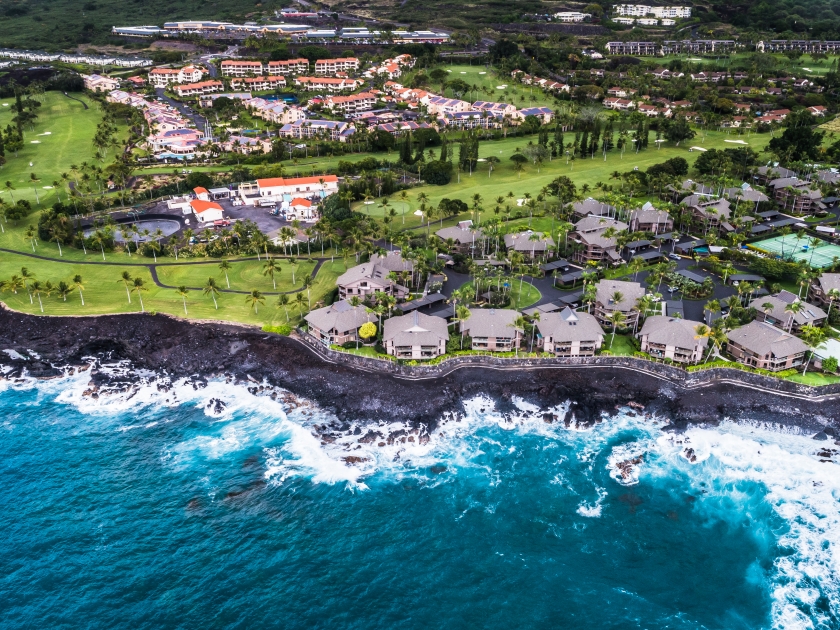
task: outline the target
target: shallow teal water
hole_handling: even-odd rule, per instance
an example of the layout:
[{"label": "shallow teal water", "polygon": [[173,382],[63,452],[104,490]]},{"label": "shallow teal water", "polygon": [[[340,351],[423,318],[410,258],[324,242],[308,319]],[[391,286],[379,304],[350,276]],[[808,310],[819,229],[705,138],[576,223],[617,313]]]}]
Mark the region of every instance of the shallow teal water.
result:
[{"label": "shallow teal water", "polygon": [[[817,460],[810,439],[737,425],[690,434],[700,461],[692,466],[652,420],[621,413],[593,430],[577,431],[546,425],[526,412],[510,427],[491,412],[492,400],[469,406],[464,421],[447,424],[426,448],[407,446],[395,462],[393,452],[360,451],[362,473],[312,438],[307,424],[326,419],[316,410],[281,412],[282,406],[221,384],[214,393],[228,402],[228,412],[216,418],[204,413],[207,392],[181,393],[178,404],[149,393],[122,404],[88,404],[79,394],[81,381],[70,380],[0,392],[0,624],[4,628],[464,628],[696,628],[837,627],[837,468]],[[619,484],[614,462],[642,453],[636,485]]]}]

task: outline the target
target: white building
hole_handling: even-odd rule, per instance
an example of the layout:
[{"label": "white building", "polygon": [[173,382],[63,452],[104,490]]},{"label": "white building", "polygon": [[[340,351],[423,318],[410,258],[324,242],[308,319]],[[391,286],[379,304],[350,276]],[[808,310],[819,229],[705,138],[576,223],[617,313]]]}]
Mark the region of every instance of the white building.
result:
[{"label": "white building", "polygon": [[199,223],[211,223],[215,221],[219,221],[223,219],[223,211],[221,206],[217,203],[196,199],[190,202],[190,206]]},{"label": "white building", "polygon": [[204,74],[202,70],[194,66],[187,66],[179,69],[173,68],[154,68],[149,73],[149,81],[156,87],[165,87],[171,84],[175,84],[194,83],[199,82]]},{"label": "white building", "polygon": [[554,14],[554,18],[559,21],[566,23],[579,23],[591,19],[592,15],[593,14],[577,12],[559,12]]},{"label": "white building", "polygon": [[685,6],[665,6],[661,7],[657,6],[624,4],[620,5],[615,5],[613,9],[616,15],[625,16],[644,17],[648,15],[652,15],[658,18],[687,18],[691,17],[691,7]]}]

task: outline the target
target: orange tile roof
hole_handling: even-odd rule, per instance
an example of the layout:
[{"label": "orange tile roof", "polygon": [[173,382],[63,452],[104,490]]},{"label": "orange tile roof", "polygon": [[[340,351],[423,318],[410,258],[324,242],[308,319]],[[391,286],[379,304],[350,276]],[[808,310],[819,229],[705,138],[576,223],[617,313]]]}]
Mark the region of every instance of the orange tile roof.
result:
[{"label": "orange tile roof", "polygon": [[309,184],[320,184],[321,179],[326,183],[338,182],[336,175],[325,175],[321,177],[282,178],[274,178],[258,179],[256,184],[261,188],[298,185]]},{"label": "orange tile roof", "polygon": [[198,200],[192,200],[190,204],[192,208],[196,213],[200,214],[206,211],[210,210],[214,210],[223,211],[222,207],[218,204],[213,202]]}]

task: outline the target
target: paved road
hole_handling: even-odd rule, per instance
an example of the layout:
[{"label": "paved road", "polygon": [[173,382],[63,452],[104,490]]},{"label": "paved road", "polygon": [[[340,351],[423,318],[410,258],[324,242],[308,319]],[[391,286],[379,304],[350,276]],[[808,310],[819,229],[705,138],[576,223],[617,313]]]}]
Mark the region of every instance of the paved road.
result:
[{"label": "paved road", "polygon": [[177,101],[166,95],[163,88],[156,88],[156,96],[161,99],[176,109],[186,118],[192,121],[195,125],[197,129],[202,130],[205,128],[206,120],[204,117],[196,113],[188,106],[181,102]]}]

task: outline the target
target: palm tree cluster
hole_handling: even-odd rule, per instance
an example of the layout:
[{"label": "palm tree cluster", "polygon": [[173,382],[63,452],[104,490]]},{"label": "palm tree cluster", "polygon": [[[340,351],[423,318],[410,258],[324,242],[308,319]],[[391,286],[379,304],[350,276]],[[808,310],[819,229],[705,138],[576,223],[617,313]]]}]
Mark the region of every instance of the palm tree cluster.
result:
[{"label": "palm tree cluster", "polygon": [[0,281],[0,292],[16,294],[23,291],[28,293],[32,305],[37,297],[41,313],[45,312],[43,300],[55,294],[65,303],[72,292],[79,291],[80,303],[84,307],[84,286],[82,276],[77,274],[69,281],[62,280],[56,283],[49,280],[41,281],[37,279],[37,275],[26,267],[22,267],[19,275],[14,273],[9,279]]}]

